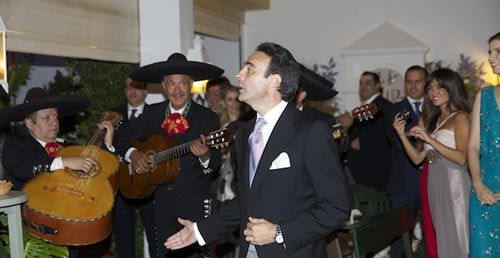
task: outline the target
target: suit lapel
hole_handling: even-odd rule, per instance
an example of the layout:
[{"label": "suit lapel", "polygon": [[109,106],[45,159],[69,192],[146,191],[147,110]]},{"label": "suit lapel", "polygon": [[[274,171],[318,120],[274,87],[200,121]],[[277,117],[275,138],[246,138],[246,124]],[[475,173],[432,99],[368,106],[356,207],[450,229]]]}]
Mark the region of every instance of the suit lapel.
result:
[{"label": "suit lapel", "polygon": [[300,112],[289,104],[284,111],[278,120],[272,132],[263,152],[261,159],[260,159],[250,191],[250,195],[257,189],[265,178],[271,165],[273,160],[281,153],[292,139],[291,139],[298,127],[293,126],[296,118],[296,116],[300,114]]},{"label": "suit lapel", "polygon": [[243,172],[243,185],[247,193],[250,189],[249,176],[249,166],[250,148],[248,143],[248,139],[252,131],[255,124],[255,118],[251,123],[247,124],[249,126],[243,126],[238,130],[242,130],[241,138],[237,140],[241,141],[240,142],[239,146],[242,146],[237,150],[241,150],[240,157],[239,161],[240,160],[244,162],[242,162],[242,166],[241,168]]}]

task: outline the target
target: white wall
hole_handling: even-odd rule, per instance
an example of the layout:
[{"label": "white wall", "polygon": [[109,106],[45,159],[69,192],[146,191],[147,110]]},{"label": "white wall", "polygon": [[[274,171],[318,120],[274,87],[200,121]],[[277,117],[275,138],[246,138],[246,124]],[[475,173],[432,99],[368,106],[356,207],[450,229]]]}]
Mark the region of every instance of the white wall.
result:
[{"label": "white wall", "polygon": [[239,42],[225,40],[207,36],[203,36],[203,45],[205,48],[207,54],[213,64],[218,66],[225,70],[223,75],[230,80],[233,85],[238,85],[238,81],[236,79],[236,75],[239,71],[240,67],[242,63],[240,59],[240,46]]},{"label": "white wall", "polygon": [[[455,65],[459,62],[459,54],[463,53],[481,62],[485,62],[486,71],[491,72],[487,60],[487,38],[500,30],[500,0],[482,0],[478,1],[462,0],[421,0],[417,1],[401,0],[344,0],[271,0],[270,10],[247,12],[243,28],[242,49],[244,59],[248,56],[260,42],[270,41],[281,44],[290,50],[300,62],[307,64],[316,63],[325,64],[332,55],[337,62],[338,72],[337,81],[342,81],[344,64],[340,54],[341,50],[379,25],[386,21],[390,22],[426,44],[430,49],[425,61],[443,60],[447,63]],[[357,85],[336,85],[336,87],[357,90]],[[342,108],[353,105],[340,102]],[[342,92],[338,95],[342,100]]]}]

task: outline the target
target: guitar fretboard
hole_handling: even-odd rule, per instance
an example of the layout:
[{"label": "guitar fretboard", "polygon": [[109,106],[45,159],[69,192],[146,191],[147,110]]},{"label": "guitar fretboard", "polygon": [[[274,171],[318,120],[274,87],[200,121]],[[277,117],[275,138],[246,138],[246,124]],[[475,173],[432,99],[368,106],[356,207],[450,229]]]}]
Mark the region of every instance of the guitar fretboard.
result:
[{"label": "guitar fretboard", "polygon": [[160,162],[165,162],[172,159],[177,158],[186,154],[190,151],[189,147],[194,140],[180,145],[178,145],[169,149],[153,154],[153,160],[155,164],[162,163]]}]

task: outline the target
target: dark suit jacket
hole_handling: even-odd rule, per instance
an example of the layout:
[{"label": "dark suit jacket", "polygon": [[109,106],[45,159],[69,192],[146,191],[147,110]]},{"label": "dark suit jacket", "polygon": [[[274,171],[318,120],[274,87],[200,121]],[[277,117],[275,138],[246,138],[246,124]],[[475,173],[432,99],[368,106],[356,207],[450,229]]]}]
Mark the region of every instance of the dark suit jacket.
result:
[{"label": "dark suit jacket", "polygon": [[[157,218],[156,226],[158,234],[158,246],[162,247],[166,238],[177,231],[181,228],[177,221],[177,217],[187,218],[191,220],[199,220],[203,218],[204,210],[203,200],[208,197],[211,182],[213,175],[207,171],[215,172],[220,168],[221,162],[221,155],[219,150],[210,149],[211,155],[209,165],[209,170],[204,170],[197,157],[189,153],[181,157],[180,162],[180,171],[175,181],[171,184],[164,183],[158,186],[154,195],[155,205],[155,218]],[[168,105],[167,101],[163,102],[146,106],[143,112],[138,118],[123,124],[123,125],[117,132],[114,143],[117,153],[123,156],[130,146],[129,139],[135,139],[144,140],[154,134],[160,134],[166,136],[166,132],[160,127],[165,117],[165,111]],[[173,137],[179,145],[199,138],[201,134],[207,134],[220,128],[217,115],[208,109],[192,101],[187,117],[190,126],[184,136],[174,135]]]},{"label": "dark suit jacket", "polygon": [[335,118],[333,116],[326,113],[320,111],[311,107],[306,106],[304,105],[302,109],[303,114],[305,115],[313,121],[324,121],[329,124],[330,122],[335,121]]},{"label": "dark suit jacket", "polygon": [[[380,95],[371,103],[377,104],[379,111],[373,120],[359,122],[355,121],[349,130],[349,144],[346,157],[348,166],[353,177],[357,184],[359,184],[374,188],[378,190],[385,191],[388,179],[391,155],[390,152],[390,143],[389,139],[392,131],[390,113],[392,103]],[[359,137],[360,146],[360,150],[355,150],[350,147],[350,142]]]},{"label": "dark suit jacket", "polygon": [[[392,130],[391,135],[392,151],[391,149],[392,160],[390,168],[390,173],[387,191],[391,194],[395,194],[410,193],[417,194],[419,190],[419,181],[421,166],[413,164],[407,155],[395,130]],[[405,131],[409,131],[410,129],[418,124],[418,119],[412,107],[407,98],[404,98],[403,100],[395,104],[391,113],[391,117],[394,118],[396,114],[406,108],[411,114],[405,127]],[[410,141],[414,146],[416,142],[413,137],[410,137]]]},{"label": "dark suit jacket", "polygon": [[122,104],[112,109],[112,111],[114,111],[118,113],[122,114],[123,118],[122,120],[124,121],[128,121],[128,105],[126,104]]},{"label": "dark suit jacket", "polygon": [[[337,148],[331,138],[328,127],[323,122],[311,122],[298,110],[289,104],[281,115],[270,136],[263,153],[251,188],[249,186],[249,164],[250,150],[248,144],[248,139],[256,120],[249,121],[240,127],[233,147],[236,151],[235,159],[238,165],[239,195],[218,213],[197,224],[200,232],[208,244],[239,228],[240,232],[240,258],[245,257],[249,246],[242,234],[249,217],[264,218],[273,223],[281,225],[286,247],[275,243],[256,248],[260,258],[298,257],[309,258],[326,257],[325,242],[322,238],[347,219],[350,211],[350,203]],[[291,167],[271,170],[271,163],[282,153],[286,153],[289,157]]]},{"label": "dark suit jacket", "polygon": [[14,185],[14,190],[22,190],[25,183],[26,183],[38,173],[49,171],[53,159],[48,156],[46,151],[35,138],[28,134],[19,137],[6,139],[3,148],[2,163],[6,172],[6,179],[11,181]]}]

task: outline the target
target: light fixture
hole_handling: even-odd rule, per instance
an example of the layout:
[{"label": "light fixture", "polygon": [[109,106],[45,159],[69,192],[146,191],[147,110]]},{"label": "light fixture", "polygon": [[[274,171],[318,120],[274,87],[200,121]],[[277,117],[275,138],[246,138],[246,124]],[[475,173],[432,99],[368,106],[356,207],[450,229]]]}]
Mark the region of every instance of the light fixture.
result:
[{"label": "light fixture", "polygon": [[[195,61],[207,63],[210,63],[210,61],[203,46],[203,41],[200,35],[195,35],[195,36],[193,40],[193,47],[187,51],[187,59],[191,61]],[[195,81],[192,88],[191,92],[194,94],[199,94],[204,95],[205,90],[208,80],[203,80],[201,81]]]},{"label": "light fixture", "polygon": [[6,61],[7,63],[6,56],[6,52],[5,39],[6,29],[2,20],[1,15],[0,17],[0,84],[6,93],[8,93],[8,89],[9,89],[7,81],[7,68]]}]

